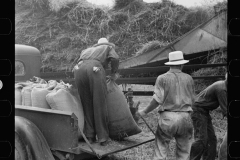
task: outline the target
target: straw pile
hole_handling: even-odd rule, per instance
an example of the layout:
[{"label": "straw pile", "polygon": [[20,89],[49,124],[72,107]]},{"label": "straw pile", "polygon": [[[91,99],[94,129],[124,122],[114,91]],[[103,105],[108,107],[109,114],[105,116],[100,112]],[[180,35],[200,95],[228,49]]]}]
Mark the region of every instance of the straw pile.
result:
[{"label": "straw pile", "polygon": [[122,60],[134,55],[144,53],[150,50],[165,46],[169,43],[198,25],[207,20],[210,16],[210,12],[201,8],[188,9],[180,5],[176,5],[168,0],[164,0],[161,2],[150,4],[146,3],[141,0],[115,0],[115,5],[111,8],[93,5],[85,0],[17,0],[15,4],[15,39],[16,43],[30,45],[36,47],[41,51],[42,57],[42,71],[70,71],[74,60],[80,54],[82,50],[96,43],[99,38],[106,37],[117,46],[116,50]]}]

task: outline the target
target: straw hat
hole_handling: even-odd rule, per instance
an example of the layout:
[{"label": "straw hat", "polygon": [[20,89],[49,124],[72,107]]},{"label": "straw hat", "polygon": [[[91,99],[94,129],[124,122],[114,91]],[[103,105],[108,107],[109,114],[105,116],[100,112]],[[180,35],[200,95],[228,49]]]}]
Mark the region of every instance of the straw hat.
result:
[{"label": "straw hat", "polygon": [[107,39],[105,38],[101,38],[98,40],[98,44],[103,43],[109,43]]},{"label": "straw hat", "polygon": [[170,52],[169,55],[169,62],[166,62],[165,65],[179,65],[184,64],[189,62],[189,60],[184,60],[182,51],[173,51],[175,52]]}]

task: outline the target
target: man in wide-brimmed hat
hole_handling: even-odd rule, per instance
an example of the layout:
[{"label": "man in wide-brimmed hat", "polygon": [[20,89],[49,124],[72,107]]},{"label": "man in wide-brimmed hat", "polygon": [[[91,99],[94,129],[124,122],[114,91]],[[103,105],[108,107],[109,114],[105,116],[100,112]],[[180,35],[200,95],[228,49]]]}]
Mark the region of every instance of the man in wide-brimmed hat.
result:
[{"label": "man in wide-brimmed hat", "polygon": [[80,56],[78,64],[74,70],[74,74],[76,85],[77,85],[84,112],[85,123],[84,124],[84,133],[90,143],[96,142],[96,140],[102,145],[106,145],[110,140],[109,135],[108,124],[108,120],[107,99],[106,101],[107,93],[107,85],[106,78],[105,69],[107,69],[109,63],[111,63],[111,79],[117,79],[116,73],[118,69],[119,63],[119,57],[115,51],[115,46],[113,43],[109,43],[106,38],[99,38],[98,43],[87,49],[83,50]]},{"label": "man in wide-brimmed hat", "polygon": [[183,54],[181,51],[169,52],[169,62],[165,63],[165,64],[170,66],[170,70],[166,73],[158,76],[157,80],[156,80],[153,98],[149,105],[141,111],[137,112],[137,116],[143,116],[158,107],[159,117],[158,123],[158,127],[155,136],[155,149],[154,160],[165,160],[167,156],[169,149],[169,143],[171,139],[175,138],[176,142],[176,160],[187,160],[189,157],[191,145],[193,141],[193,127],[190,115],[192,111],[192,105],[194,101],[194,82],[191,76],[181,71],[183,64],[188,63],[188,60],[184,60]]}]

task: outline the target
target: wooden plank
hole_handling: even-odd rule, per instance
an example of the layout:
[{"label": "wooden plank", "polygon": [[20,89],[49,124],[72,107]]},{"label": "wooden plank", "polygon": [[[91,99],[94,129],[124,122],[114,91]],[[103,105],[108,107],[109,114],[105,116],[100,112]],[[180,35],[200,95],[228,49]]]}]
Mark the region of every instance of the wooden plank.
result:
[{"label": "wooden plank", "polygon": [[[108,155],[126,150],[152,141],[156,138],[155,137],[152,133],[148,132],[149,133],[143,132],[140,133],[126,138],[122,141],[113,141],[108,144],[110,145],[104,146],[99,145],[99,143],[93,143],[92,146],[99,157],[103,157]],[[94,154],[87,144],[84,142],[79,142],[79,144],[78,149],[84,152],[94,155]]]}]

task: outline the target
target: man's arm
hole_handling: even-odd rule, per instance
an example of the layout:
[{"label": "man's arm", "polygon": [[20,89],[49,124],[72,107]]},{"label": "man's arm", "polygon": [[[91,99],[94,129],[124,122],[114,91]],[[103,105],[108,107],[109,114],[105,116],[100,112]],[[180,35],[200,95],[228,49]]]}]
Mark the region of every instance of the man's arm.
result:
[{"label": "man's arm", "polygon": [[111,66],[111,74],[115,74],[118,70],[119,64],[119,59],[111,58],[110,58]]},{"label": "man's arm", "polygon": [[221,90],[217,95],[219,104],[222,111],[223,117],[227,116],[227,92],[225,90]]},{"label": "man's arm", "polygon": [[138,113],[142,116],[143,116],[147,114],[159,106],[159,103],[153,98],[147,107],[143,110]]},{"label": "man's arm", "polygon": [[139,112],[138,114],[142,115],[142,116],[147,114],[156,108],[161,104],[163,103],[164,94],[163,81],[162,79],[158,77],[156,81],[155,86],[153,98],[149,104],[144,110]]},{"label": "man's arm", "polygon": [[119,57],[117,53],[115,51],[114,47],[110,46],[109,45],[109,50],[108,57],[110,61],[111,65],[111,74],[115,74],[117,72],[119,65]]}]

